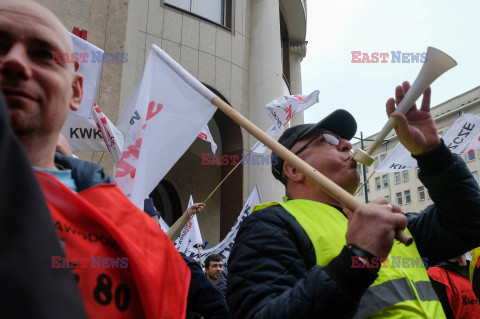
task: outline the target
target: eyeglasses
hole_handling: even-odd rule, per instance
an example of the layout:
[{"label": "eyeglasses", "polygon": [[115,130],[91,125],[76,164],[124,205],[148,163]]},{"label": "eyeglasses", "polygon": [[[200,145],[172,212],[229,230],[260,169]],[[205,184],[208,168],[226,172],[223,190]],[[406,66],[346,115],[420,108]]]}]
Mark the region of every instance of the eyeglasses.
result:
[{"label": "eyeglasses", "polygon": [[338,135],[336,136],[329,133],[319,132],[319,134],[313,138],[295,153],[295,155],[297,155],[303,151],[314,141],[318,138],[323,136],[323,141],[329,144],[336,146],[340,145],[340,139],[341,139]]}]

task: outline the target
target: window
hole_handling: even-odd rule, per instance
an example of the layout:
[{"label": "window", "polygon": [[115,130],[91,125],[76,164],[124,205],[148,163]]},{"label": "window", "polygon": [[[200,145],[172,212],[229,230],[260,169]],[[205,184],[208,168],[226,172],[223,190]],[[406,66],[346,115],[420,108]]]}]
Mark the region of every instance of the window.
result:
[{"label": "window", "polygon": [[405,204],[407,204],[411,203],[411,199],[410,190],[405,190],[404,192],[405,200]]},{"label": "window", "polygon": [[399,172],[395,172],[394,174],[395,178],[395,184],[399,184],[401,181],[400,174]]},{"label": "window", "polygon": [[418,187],[418,195],[419,201],[421,201],[425,200],[425,191],[424,186],[420,186],[422,187]]},{"label": "window", "polygon": [[407,169],[406,171],[401,172],[403,173],[403,181],[405,182],[409,180],[409,174]]},{"label": "window", "polygon": [[471,173],[473,174],[472,175],[477,183],[478,185],[478,172],[476,171]]},{"label": "window", "polygon": [[164,3],[177,8],[191,13],[228,28],[230,29],[232,26],[232,0],[164,0]]},{"label": "window", "polygon": [[362,165],[358,164],[357,166],[357,170],[360,176],[362,176]]},{"label": "window", "polygon": [[359,188],[358,194],[359,196],[363,195],[363,188],[361,185]]},{"label": "window", "polygon": [[387,188],[389,186],[388,179],[388,174],[384,174],[383,176],[382,174],[382,180],[383,188]]},{"label": "window", "polygon": [[380,163],[384,161],[386,157],[386,154],[382,154],[381,156],[380,154]]},{"label": "window", "polygon": [[380,177],[376,177],[375,180],[375,186],[376,190],[380,190],[381,188],[381,186]]},{"label": "window", "polygon": [[385,197],[390,203],[390,197],[391,196],[387,195]]},{"label": "window", "polygon": [[283,73],[283,77],[289,88],[290,90],[290,61],[289,57],[290,47],[290,43],[288,30],[286,22],[282,12],[280,12],[280,25],[281,47],[282,59]]},{"label": "window", "polygon": [[473,151],[471,151],[467,153],[467,161],[469,162],[475,160],[475,152]]},{"label": "window", "polygon": [[377,168],[379,164],[379,157],[375,157],[374,160],[374,168]]},{"label": "window", "polygon": [[396,196],[397,204],[399,205],[403,205],[403,199],[402,194],[403,193],[399,192],[395,194],[397,195]]},{"label": "window", "polygon": [[420,167],[419,169],[417,166],[416,171],[417,176],[421,175],[420,174]]}]

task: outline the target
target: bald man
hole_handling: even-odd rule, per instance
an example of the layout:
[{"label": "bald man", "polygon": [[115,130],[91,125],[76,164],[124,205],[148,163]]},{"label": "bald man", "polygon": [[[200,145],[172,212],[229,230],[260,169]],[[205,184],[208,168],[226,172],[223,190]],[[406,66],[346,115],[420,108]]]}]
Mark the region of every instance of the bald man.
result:
[{"label": "bald man", "polygon": [[184,318],[190,274],[187,267],[171,242],[154,221],[132,204],[99,165],[55,153],[56,142],[69,110],[77,110],[82,99],[83,77],[75,73],[73,64],[56,62],[52,58],[52,50],[69,54],[73,53],[73,44],[66,29],[54,14],[36,2],[19,0],[0,0],[0,86],[6,100],[12,128],[18,138],[32,165],[45,197],[59,238],[65,248],[66,258],[51,255],[51,264],[44,266],[54,268],[72,268],[89,318]]}]

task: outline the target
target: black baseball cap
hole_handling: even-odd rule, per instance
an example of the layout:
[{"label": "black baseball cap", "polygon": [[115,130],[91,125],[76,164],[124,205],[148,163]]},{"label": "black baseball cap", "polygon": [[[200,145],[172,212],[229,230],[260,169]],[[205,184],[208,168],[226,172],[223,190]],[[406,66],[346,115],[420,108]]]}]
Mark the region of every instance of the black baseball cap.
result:
[{"label": "black baseball cap", "polygon": [[[357,124],[353,116],[347,111],[342,109],[338,109],[333,112],[316,124],[302,124],[291,127],[284,132],[277,141],[288,149],[291,149],[295,143],[307,136],[320,129],[327,130],[339,135],[343,139],[350,140],[355,135],[357,128]],[[276,154],[272,152],[272,156],[277,158],[276,164],[273,166],[274,160],[272,163],[272,173],[277,180],[281,180],[283,169],[284,160]]]}]

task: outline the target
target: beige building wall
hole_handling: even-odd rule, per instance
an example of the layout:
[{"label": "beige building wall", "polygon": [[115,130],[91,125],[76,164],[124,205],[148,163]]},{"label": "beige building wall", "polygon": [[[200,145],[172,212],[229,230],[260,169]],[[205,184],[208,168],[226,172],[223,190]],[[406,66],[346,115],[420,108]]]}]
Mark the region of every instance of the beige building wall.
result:
[{"label": "beige building wall", "polygon": [[[385,197],[393,203],[399,204],[401,200],[402,211],[407,212],[419,212],[432,203],[427,190],[422,184],[418,178],[417,173],[417,168],[413,168],[400,173],[387,173],[375,172],[368,182],[369,191],[368,196],[369,201],[379,197]],[[449,126],[463,113],[472,113],[480,115],[480,86],[477,87],[436,106],[431,109],[432,115],[436,123],[439,134],[442,135]],[[385,144],[379,146],[372,156],[380,162],[383,157],[394,149],[398,142],[398,139],[393,131],[386,138],[388,142],[385,150]],[[480,171],[480,150],[476,150],[468,155],[463,157],[477,182]],[[365,203],[365,194],[363,188],[356,196],[356,197]],[[375,167],[375,162],[368,170],[367,177],[371,175]],[[360,148],[360,142],[353,144],[353,149]],[[373,135],[365,138],[372,140],[377,136]],[[372,143],[367,141],[364,143],[366,147]]]},{"label": "beige building wall", "polygon": [[[232,6],[231,27],[224,27],[201,17],[166,4],[170,0],[37,0],[55,13],[70,31],[75,27],[88,32],[88,41],[107,52],[127,52],[128,63],[111,63],[103,65],[96,101],[112,122],[116,123],[143,71],[150,46],[156,44],[200,81],[216,91],[228,101],[232,107],[265,130],[272,125],[262,106],[281,95],[301,93],[301,80],[300,63],[305,55],[306,13],[306,2],[302,0],[227,0]],[[280,200],[284,193],[283,186],[272,178],[269,165],[246,165],[225,182],[226,186],[221,188],[208,202],[206,211],[198,216],[203,237],[215,246],[232,225],[254,186],[258,183],[265,201]],[[201,166],[201,153],[211,152],[205,142],[197,140],[165,177],[175,188],[184,211],[191,193],[196,201],[202,201],[214,188],[232,167],[210,166]],[[256,141],[250,134],[223,117],[217,115],[208,123],[219,149],[216,154],[235,152],[248,152]],[[284,17],[288,32],[288,41],[290,84],[285,82],[281,55],[280,10]],[[114,172],[114,166],[110,154],[82,152],[79,157],[102,164],[111,176]],[[237,204],[232,211],[222,211],[225,202],[231,200]],[[292,121],[296,124],[303,123],[303,117],[297,115]]]}]

